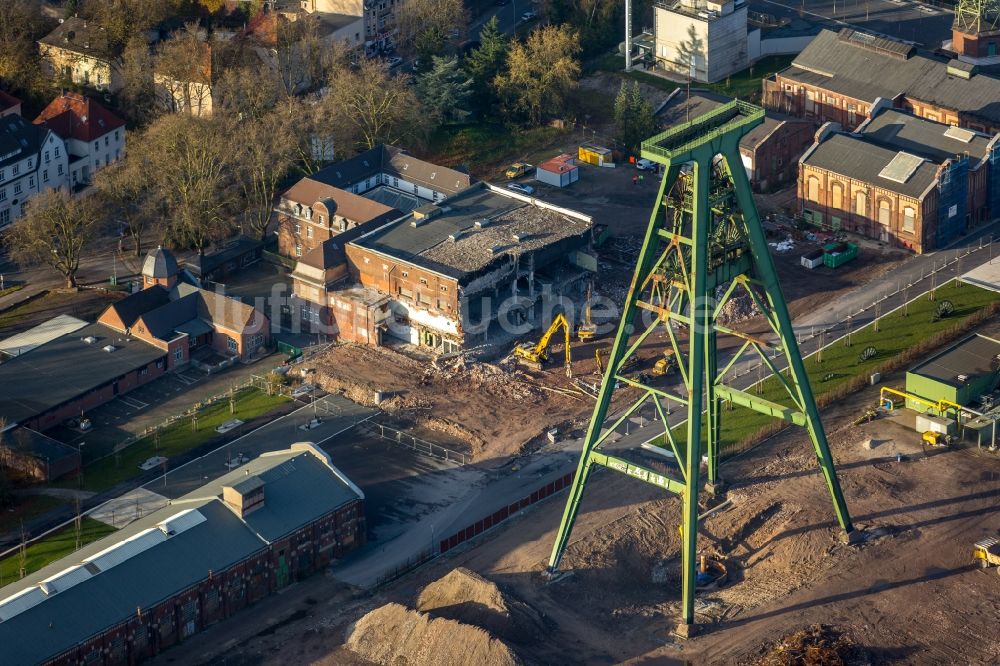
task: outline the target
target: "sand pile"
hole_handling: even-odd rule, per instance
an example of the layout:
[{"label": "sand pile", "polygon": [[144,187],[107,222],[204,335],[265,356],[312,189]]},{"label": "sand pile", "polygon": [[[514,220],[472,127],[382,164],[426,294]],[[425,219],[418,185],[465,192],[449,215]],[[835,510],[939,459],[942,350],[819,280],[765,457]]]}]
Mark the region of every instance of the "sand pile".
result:
[{"label": "sand pile", "polygon": [[527,643],[540,637],[546,628],[545,620],[534,608],[501,591],[496,584],[465,568],[457,568],[439,580],[426,586],[421,593],[416,604],[417,609],[431,615],[481,627],[504,640],[515,643]]},{"label": "sand pile", "polygon": [[422,665],[433,666],[449,666],[463,664],[475,664],[481,666],[514,666],[522,663],[512,650],[503,642],[492,637],[483,629],[443,618],[434,618],[395,603],[390,603],[366,614],[349,629],[346,646],[361,657],[377,664],[396,666]]}]

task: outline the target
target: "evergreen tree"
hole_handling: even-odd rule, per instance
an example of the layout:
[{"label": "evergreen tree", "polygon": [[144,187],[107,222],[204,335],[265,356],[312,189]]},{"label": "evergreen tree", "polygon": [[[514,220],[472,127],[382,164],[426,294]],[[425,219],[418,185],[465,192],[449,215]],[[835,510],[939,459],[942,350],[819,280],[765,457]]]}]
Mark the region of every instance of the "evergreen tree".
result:
[{"label": "evergreen tree", "polygon": [[480,46],[469,53],[465,60],[465,68],[472,80],[473,100],[473,107],[482,112],[487,112],[496,100],[494,81],[496,77],[504,68],[509,47],[509,38],[500,30],[497,18],[493,16],[484,26],[480,34]]},{"label": "evergreen tree", "polygon": [[460,67],[456,56],[442,57],[434,56],[431,61],[431,66],[427,72],[420,76],[417,82],[417,91],[425,106],[437,122],[442,123],[464,120],[469,114],[468,106],[471,98],[473,81]]},{"label": "evergreen tree", "polygon": [[642,97],[638,82],[633,81],[631,86],[624,80],[615,99],[614,110],[614,118],[618,133],[618,139],[628,151],[637,151],[642,141],[648,138],[653,133],[655,126],[652,109],[648,102]]}]

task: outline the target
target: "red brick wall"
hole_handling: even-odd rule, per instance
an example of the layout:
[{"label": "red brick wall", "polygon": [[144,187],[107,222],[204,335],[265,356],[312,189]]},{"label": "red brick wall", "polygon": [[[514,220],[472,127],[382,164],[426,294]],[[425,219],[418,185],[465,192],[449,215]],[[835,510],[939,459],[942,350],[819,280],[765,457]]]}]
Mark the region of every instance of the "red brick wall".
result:
[{"label": "red brick wall", "polygon": [[424,308],[457,317],[459,313],[457,280],[442,276],[409,263],[396,261],[352,244],[345,248],[348,258],[349,274],[353,280],[365,286],[372,287],[396,299],[420,304]]}]

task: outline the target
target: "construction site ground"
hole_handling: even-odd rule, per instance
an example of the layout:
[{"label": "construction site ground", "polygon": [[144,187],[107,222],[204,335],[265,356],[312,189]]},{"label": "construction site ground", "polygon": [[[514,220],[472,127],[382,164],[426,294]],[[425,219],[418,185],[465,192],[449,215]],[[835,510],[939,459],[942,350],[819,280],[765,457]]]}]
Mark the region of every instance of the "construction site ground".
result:
[{"label": "construction site ground", "polygon": [[[1000,575],[972,564],[972,543],[1000,529],[1000,457],[973,448],[924,450],[917,434],[884,417],[858,427],[850,424],[878,395],[874,387],[825,411],[824,418],[846,498],[865,540],[857,546],[842,544],[826,486],[817,470],[808,440],[800,430],[788,430],[723,466],[732,505],[704,520],[698,547],[721,558],[731,572],[729,582],[717,591],[699,594],[696,608],[702,633],[684,642],[671,636],[679,610],[679,500],[639,481],[605,471],[593,478],[560,570],[572,574],[551,584],[542,577],[565,501],[564,493],[371,595],[324,577],[301,582],[254,614],[218,625],[163,656],[167,662],[208,663],[225,653],[226,664],[366,663],[343,646],[352,625],[365,613],[391,602],[416,609],[421,589],[462,566],[498,584],[509,604],[524,604],[545,622],[545,630],[499,636],[527,663],[752,663],[785,636],[819,623],[856,645],[862,663],[996,663],[1000,658],[997,631]],[[461,602],[451,608],[461,621]],[[470,625],[482,617],[468,611]],[[467,640],[484,640],[479,632]]]}]

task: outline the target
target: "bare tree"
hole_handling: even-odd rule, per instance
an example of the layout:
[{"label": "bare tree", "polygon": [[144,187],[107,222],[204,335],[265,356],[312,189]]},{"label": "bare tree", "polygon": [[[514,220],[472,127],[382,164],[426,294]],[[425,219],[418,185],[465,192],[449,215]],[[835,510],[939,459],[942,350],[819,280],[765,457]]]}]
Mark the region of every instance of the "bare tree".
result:
[{"label": "bare tree", "polygon": [[52,27],[41,12],[41,4],[39,0],[3,0],[0,4],[0,83],[17,90],[33,89],[37,87],[43,78],[39,63],[35,41],[46,33]]},{"label": "bare tree", "polygon": [[236,158],[237,178],[242,195],[244,232],[250,232],[260,240],[265,238],[272,215],[273,204],[280,184],[293,166],[296,154],[295,143],[284,117],[280,112],[275,112],[243,125],[239,152]]},{"label": "bare tree", "polygon": [[35,196],[28,203],[26,215],[11,227],[7,240],[12,257],[21,265],[34,263],[48,265],[63,277],[67,288],[75,288],[77,284],[76,277],[84,251],[94,238],[100,226],[101,218],[95,199],[89,196],[73,197],[67,190],[47,190]]},{"label": "bare tree", "polygon": [[353,154],[357,132],[353,126],[346,123],[338,123],[330,122],[329,102],[313,98],[287,98],[275,110],[282,115],[283,126],[289,129],[299,167],[307,174],[314,173],[335,160]]},{"label": "bare tree", "polygon": [[140,154],[148,166],[148,175],[154,187],[153,197],[163,201],[168,217],[167,240],[194,248],[202,255],[209,244],[228,236],[232,229],[232,215],[236,192],[233,176],[235,153],[234,147],[235,125],[227,119],[205,119],[179,115],[171,115],[161,118],[149,128],[141,145],[133,143],[132,154]]},{"label": "bare tree", "polygon": [[189,23],[162,44],[154,59],[155,83],[160,92],[159,101],[165,111],[179,111],[198,116],[209,115],[211,106],[213,75],[212,46],[201,38],[197,24]]},{"label": "bare tree", "polygon": [[[104,209],[111,220],[123,224],[133,242],[133,249],[136,257],[142,256],[142,242],[144,233],[152,213],[151,209],[154,205],[151,195],[151,181],[148,170],[151,166],[139,150],[134,154],[130,152],[125,158],[97,172],[94,179],[94,185],[105,205]],[[133,139],[133,145],[141,143],[141,137],[136,137],[140,140]]]},{"label": "bare tree", "polygon": [[224,70],[215,84],[213,112],[226,114],[241,120],[260,118],[271,110],[282,95],[280,88],[269,68],[260,67],[231,67]]},{"label": "bare tree", "polygon": [[152,120],[156,105],[156,96],[154,82],[154,60],[144,36],[134,36],[128,42],[121,56],[121,61],[122,88],[118,95],[122,105],[132,121],[138,124],[143,125]]},{"label": "bare tree", "polygon": [[443,53],[449,32],[456,30],[464,31],[468,18],[462,0],[404,0],[398,6],[395,13],[397,40],[401,47],[408,51],[416,53],[425,58]]},{"label": "bare tree", "polygon": [[331,117],[340,119],[341,123],[355,130],[357,134],[356,144],[364,150],[381,143],[395,144],[407,140],[420,140],[427,129],[427,121],[419,100],[409,83],[409,77],[402,75],[391,76],[385,63],[380,60],[363,60],[356,69],[346,69],[334,73],[330,81],[330,92],[326,99]]},{"label": "bare tree", "polygon": [[567,26],[546,26],[532,32],[524,44],[516,42],[511,45],[507,60],[507,72],[497,76],[496,85],[509,116],[526,116],[532,124],[539,125],[544,115],[557,112],[563,108],[566,95],[576,86],[581,70],[577,56],[581,49],[577,33]]}]

